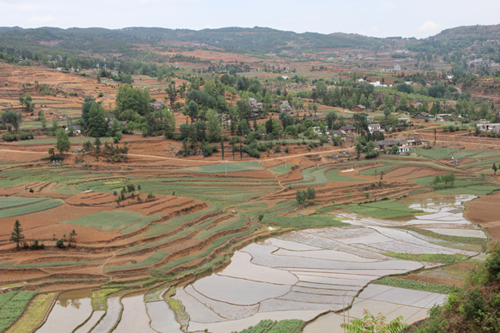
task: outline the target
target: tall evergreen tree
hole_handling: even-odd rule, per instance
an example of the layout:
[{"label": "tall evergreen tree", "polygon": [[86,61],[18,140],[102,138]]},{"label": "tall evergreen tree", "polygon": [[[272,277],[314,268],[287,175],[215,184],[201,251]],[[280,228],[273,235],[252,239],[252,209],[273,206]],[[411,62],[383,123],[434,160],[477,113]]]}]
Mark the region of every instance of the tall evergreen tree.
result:
[{"label": "tall evergreen tree", "polygon": [[14,226],[14,228],[11,235],[10,242],[12,242],[16,243],[16,248],[19,249],[20,245],[24,240],[24,236],[22,233],[23,230],[19,221],[20,220],[16,220]]}]

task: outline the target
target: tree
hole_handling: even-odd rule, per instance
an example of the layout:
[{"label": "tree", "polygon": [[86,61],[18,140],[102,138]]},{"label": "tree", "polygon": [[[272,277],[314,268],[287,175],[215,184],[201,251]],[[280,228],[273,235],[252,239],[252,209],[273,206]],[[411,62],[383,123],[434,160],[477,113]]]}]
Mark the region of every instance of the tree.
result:
[{"label": "tree", "polygon": [[207,128],[209,133],[208,138],[209,141],[218,141],[220,137],[222,132],[220,123],[220,119],[215,112],[215,111],[210,109],[207,113],[206,116],[208,123]]},{"label": "tree", "polygon": [[89,124],[89,113],[91,106],[95,103],[95,99],[89,96],[87,96],[84,100],[81,111],[82,111],[81,124],[82,122],[83,127],[88,128]]},{"label": "tree", "polygon": [[102,106],[97,103],[93,103],[90,109],[89,114],[89,122],[88,126],[89,130],[89,136],[96,137],[102,137],[106,135],[109,126],[106,122],[105,116],[105,112]]},{"label": "tree", "polygon": [[57,133],[56,137],[57,139],[56,144],[56,148],[63,156],[64,152],[66,152],[70,150],[71,144],[69,140],[69,137],[67,133],[64,129],[60,129]]},{"label": "tree", "polygon": [[359,160],[360,159],[360,155],[364,148],[363,147],[361,143],[359,142],[357,142],[355,147],[357,155],[357,159]]},{"label": "tree", "polygon": [[306,197],[305,192],[299,189],[297,189],[296,194],[296,201],[297,201],[299,205],[303,205],[305,202],[306,201]]},{"label": "tree", "polygon": [[399,147],[397,145],[393,145],[391,149],[391,150],[393,154],[397,154],[399,150]]},{"label": "tree", "polygon": [[435,127],[433,131],[434,133],[434,147],[436,144],[436,140],[437,130]]},{"label": "tree", "polygon": [[333,125],[334,123],[337,119],[337,114],[335,112],[331,111],[325,117],[327,123],[328,129],[332,130],[333,129]]},{"label": "tree", "polygon": [[20,244],[24,241],[24,235],[22,234],[23,230],[19,221],[20,220],[16,220],[14,226],[14,228],[11,234],[10,241],[16,243],[16,249],[20,250],[19,249]]},{"label": "tree", "polygon": [[306,193],[306,197],[308,200],[312,200],[315,199],[316,195],[316,191],[315,191],[314,187],[308,187],[306,192],[305,195]]},{"label": "tree", "polygon": [[432,185],[436,185],[440,183],[441,181],[441,177],[438,175],[437,174],[434,178],[432,183],[434,184]]},{"label": "tree", "polygon": [[42,129],[45,130],[47,125],[47,120],[43,111],[41,109],[38,113],[39,120],[41,121]]},{"label": "tree", "polygon": [[24,99],[24,103],[27,109],[29,109],[32,101],[32,98],[28,92],[26,92]]},{"label": "tree", "polygon": [[496,173],[498,169],[498,168],[495,163],[493,163],[492,170],[494,171],[494,175],[496,175]]},{"label": "tree", "polygon": [[198,105],[195,101],[191,100],[188,104],[185,114],[191,118],[191,122],[192,124],[197,117],[198,119]]},{"label": "tree", "polygon": [[221,145],[221,150],[222,156],[222,160],[224,160],[224,141],[222,137],[220,141]]},{"label": "tree", "polygon": [[100,153],[101,149],[100,150],[101,144],[101,142],[98,136],[95,140],[94,145],[95,148],[94,149],[96,156]]},{"label": "tree", "polygon": [[163,126],[164,134],[166,138],[172,138],[174,134],[176,127],[176,122],[175,117],[173,112],[171,112],[167,111],[165,115],[164,125]]},{"label": "tree", "polygon": [[76,243],[75,239],[77,235],[76,231],[73,229],[69,235],[69,238],[68,247],[71,247],[71,243],[74,242]]},{"label": "tree", "polygon": [[58,122],[56,118],[53,118],[52,125],[51,129],[49,130],[49,134],[53,136],[55,136],[57,132],[58,128],[59,127]]}]

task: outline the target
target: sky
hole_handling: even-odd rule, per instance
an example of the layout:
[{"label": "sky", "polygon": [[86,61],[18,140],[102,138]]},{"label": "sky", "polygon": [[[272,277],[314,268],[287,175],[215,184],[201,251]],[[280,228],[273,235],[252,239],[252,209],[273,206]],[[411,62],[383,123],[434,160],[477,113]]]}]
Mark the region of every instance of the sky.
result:
[{"label": "sky", "polygon": [[353,33],[376,37],[386,37],[395,36],[425,38],[436,34],[445,29],[466,25],[483,25],[500,24],[500,0],[492,0],[331,0],[153,0],[85,0],[81,1],[69,0],[0,0],[0,26],[19,26],[25,28],[33,28],[45,26],[65,28],[74,27],[101,27],[113,29],[128,27],[158,27],[175,29],[182,28],[199,30],[207,28],[236,27],[267,27],[282,30],[299,32],[317,32],[327,34],[336,32]]}]

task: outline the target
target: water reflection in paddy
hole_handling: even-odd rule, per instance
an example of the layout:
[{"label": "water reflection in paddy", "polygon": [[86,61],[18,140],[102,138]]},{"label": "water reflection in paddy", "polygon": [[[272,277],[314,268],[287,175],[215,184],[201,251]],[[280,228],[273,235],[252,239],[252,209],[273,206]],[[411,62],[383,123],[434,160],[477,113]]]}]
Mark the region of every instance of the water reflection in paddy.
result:
[{"label": "water reflection in paddy", "polygon": [[59,332],[63,333],[67,332],[70,333],[79,325],[86,321],[92,315],[92,309],[90,295],[91,290],[79,290],[75,291],[63,292],[59,297],[47,319],[40,329],[35,332],[40,333],[50,333]]}]

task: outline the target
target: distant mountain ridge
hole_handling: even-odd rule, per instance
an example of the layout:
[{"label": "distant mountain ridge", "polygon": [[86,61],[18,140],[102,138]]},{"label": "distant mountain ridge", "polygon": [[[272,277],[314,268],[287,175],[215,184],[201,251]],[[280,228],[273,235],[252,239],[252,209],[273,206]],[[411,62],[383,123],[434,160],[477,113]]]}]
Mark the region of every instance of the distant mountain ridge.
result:
[{"label": "distant mountain ridge", "polygon": [[[52,27],[44,27],[28,29],[17,27],[0,27],[0,51],[7,49],[19,51],[26,49],[45,49],[50,47],[48,42],[57,41],[57,46],[51,46],[75,53],[89,51],[96,53],[105,53],[124,52],[131,49],[134,43],[142,43],[154,45],[166,45],[170,42],[180,42],[215,47],[232,52],[244,53],[293,55],[300,52],[319,51],[337,48],[370,49],[394,49],[396,45],[417,50],[420,44],[450,42],[458,45],[462,48],[472,44],[477,40],[482,41],[490,39],[500,40],[500,24],[485,26],[465,26],[445,30],[434,36],[424,39],[394,37],[384,38],[369,37],[356,34],[339,33],[325,34],[311,32],[299,33],[260,27],[247,28],[231,27],[199,30],[135,27],[131,27],[119,29],[93,28],[72,28],[64,29]],[[460,44],[453,43],[460,40]]]},{"label": "distant mountain ridge", "polygon": [[468,38],[473,38],[483,40],[491,39],[496,40],[500,40],[500,24],[496,25],[488,25],[462,26],[443,30],[438,34],[434,36],[429,37],[429,39],[438,40],[454,40]]}]

